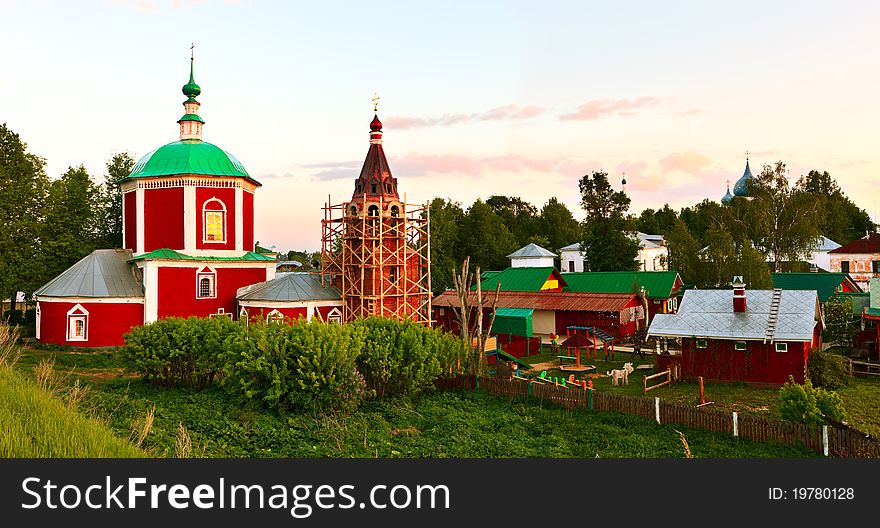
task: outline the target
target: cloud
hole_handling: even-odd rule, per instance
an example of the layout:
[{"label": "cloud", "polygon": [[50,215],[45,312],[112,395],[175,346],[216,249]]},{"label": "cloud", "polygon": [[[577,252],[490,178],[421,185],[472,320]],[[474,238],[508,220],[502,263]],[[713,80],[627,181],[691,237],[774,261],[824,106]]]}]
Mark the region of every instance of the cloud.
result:
[{"label": "cloud", "polygon": [[694,109],[679,111],[673,113],[673,116],[678,117],[688,117],[694,115],[699,114],[703,112],[703,110],[694,108]]},{"label": "cloud", "polygon": [[694,173],[699,171],[706,167],[710,164],[710,159],[704,155],[691,151],[677,153],[672,153],[659,161],[660,168],[667,172],[678,170],[687,173]]},{"label": "cloud", "polygon": [[558,117],[562,120],[573,120],[580,121],[595,120],[607,115],[627,116],[631,116],[636,114],[638,110],[657,105],[662,100],[658,98],[650,96],[644,96],[633,99],[628,99],[610,100],[608,99],[588,101],[577,108],[573,113],[563,114]]},{"label": "cloud", "polygon": [[523,106],[511,104],[493,108],[487,111],[476,113],[467,113],[447,114],[437,117],[424,117],[390,116],[384,120],[384,126],[388,128],[400,129],[436,126],[453,126],[458,124],[485,121],[520,120],[533,118],[544,114],[547,110],[542,107],[533,105]]}]

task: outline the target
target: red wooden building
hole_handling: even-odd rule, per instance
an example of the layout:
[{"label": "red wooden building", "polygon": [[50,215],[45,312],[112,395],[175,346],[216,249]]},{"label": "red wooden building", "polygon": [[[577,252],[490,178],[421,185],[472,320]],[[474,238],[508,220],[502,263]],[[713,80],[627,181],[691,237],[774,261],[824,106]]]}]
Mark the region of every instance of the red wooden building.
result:
[{"label": "red wooden building", "polygon": [[649,327],[649,336],[681,339],[681,353],[657,355],[658,369],[663,370],[674,365],[678,367],[683,378],[691,379],[701,376],[708,380],[725,381],[742,381],[762,385],[782,385],[791,376],[801,384],[805,379],[808,355],[812,348],[820,347],[823,324],[816,291],[796,290],[746,290],[741,278],[737,276],[732,290],[686,290],[677,314],[657,314]]}]

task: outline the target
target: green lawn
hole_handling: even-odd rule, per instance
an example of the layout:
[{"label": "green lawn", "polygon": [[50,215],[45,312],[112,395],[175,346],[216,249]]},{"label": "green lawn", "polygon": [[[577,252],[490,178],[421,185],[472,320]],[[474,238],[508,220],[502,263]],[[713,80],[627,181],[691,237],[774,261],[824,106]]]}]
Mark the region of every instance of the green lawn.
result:
[{"label": "green lawn", "polygon": [[[793,457],[816,456],[812,452],[793,447],[742,441],[724,435],[672,426],[658,426],[652,421],[624,414],[566,410],[534,401],[509,401],[478,392],[433,392],[416,399],[395,399],[369,402],[352,416],[268,413],[231,397],[219,389],[197,390],[160,388],[124,374],[118,356],[105,350],[90,353],[82,350],[27,350],[18,367],[27,374],[41,359],[52,357],[59,372],[73,372],[68,381],[78,379],[92,384],[84,406],[121,438],[132,438],[142,427],[149,408],[156,407],[153,426],[143,445],[152,456],[175,456],[179,425],[184,424],[193,442],[193,455],[213,457],[596,457],[684,457],[684,446],[676,429],[684,434],[694,457]],[[635,375],[629,386],[618,389],[631,392],[642,383]],[[608,383],[606,378],[596,378],[596,386]]]}]

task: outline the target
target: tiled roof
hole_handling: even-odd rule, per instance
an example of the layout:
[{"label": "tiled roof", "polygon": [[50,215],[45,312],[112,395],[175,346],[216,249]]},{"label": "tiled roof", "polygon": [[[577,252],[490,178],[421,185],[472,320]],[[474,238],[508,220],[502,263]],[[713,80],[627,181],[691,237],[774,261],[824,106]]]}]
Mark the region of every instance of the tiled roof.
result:
[{"label": "tiled roof", "polygon": [[[501,290],[506,291],[524,291],[535,292],[540,291],[542,287],[548,279],[554,276],[559,277],[559,273],[552,267],[531,267],[509,268],[488,277],[483,273],[482,289],[485,291],[494,291],[497,284],[501,283]],[[565,286],[566,282],[560,279],[560,285]]]},{"label": "tiled roof", "polygon": [[863,254],[880,253],[880,233],[874,232],[868,235],[867,237],[856,240],[828,252],[830,253],[837,254]]},{"label": "tiled roof", "polygon": [[530,258],[551,257],[555,257],[556,255],[548,250],[534,243],[531,243],[506,256],[509,258]]},{"label": "tiled roof", "polygon": [[573,292],[616,293],[633,293],[643,286],[649,298],[661,299],[670,297],[675,288],[678,276],[676,271],[646,271],[644,272],[570,272],[561,274],[569,286],[564,291]]},{"label": "tiled roof", "polygon": [[[842,283],[847,280],[847,274],[836,272],[788,272],[784,273],[772,273],[771,277],[775,288],[780,288],[786,290],[813,290],[818,292],[819,302],[824,303],[836,292],[840,289]],[[857,286],[854,282],[850,281],[850,287],[857,288]]]},{"label": "tiled roof", "polygon": [[287,301],[340,300],[341,296],[338,290],[330,285],[322,286],[320,275],[301,272],[291,272],[289,273],[277,273],[275,279],[251,285],[238,289],[236,298],[241,301],[267,301],[282,302]]},{"label": "tiled roof", "polygon": [[127,298],[135,297],[140,298],[144,297],[142,280],[139,270],[127,262],[132,254],[130,250],[101,249],[92,252],[35,292],[36,296],[53,297]]},{"label": "tiled roof", "polygon": [[[530,308],[540,310],[580,311],[598,311],[619,312],[634,300],[634,294],[609,294],[587,293],[504,291],[500,291],[497,307],[512,308]],[[455,291],[450,290],[443,293],[432,301],[433,306],[454,307],[460,307],[460,303]],[[471,305],[476,305],[476,292],[470,292],[469,299]],[[484,299],[488,296],[494,296],[494,292],[483,292]]]},{"label": "tiled roof", "polygon": [[[739,339],[762,340],[767,336],[773,294],[772,290],[746,290],[746,312],[733,313],[733,290],[686,290],[677,314],[656,314],[650,326],[648,335],[674,337],[702,337],[734,340]],[[814,328],[819,316],[816,291],[781,290],[778,312],[778,320],[771,339],[778,341],[812,341]]]}]

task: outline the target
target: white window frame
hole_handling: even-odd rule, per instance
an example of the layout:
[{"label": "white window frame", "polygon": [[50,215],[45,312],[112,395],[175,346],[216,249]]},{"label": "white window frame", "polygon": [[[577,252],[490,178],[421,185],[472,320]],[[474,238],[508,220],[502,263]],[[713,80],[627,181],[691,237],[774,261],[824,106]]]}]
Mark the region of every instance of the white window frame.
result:
[{"label": "white window frame", "polygon": [[[81,342],[88,341],[88,325],[89,313],[81,304],[77,304],[66,313],[66,341],[77,342]],[[83,326],[83,331],[81,336],[75,335],[75,323],[81,321]]]},{"label": "white window frame", "polygon": [[777,342],[775,344],[775,351],[779,353],[786,353],[788,352],[787,343],[783,343]]},{"label": "white window frame", "polygon": [[266,314],[266,323],[277,322],[284,322],[284,316],[278,309],[274,309]]},{"label": "white window frame", "polygon": [[335,307],[329,311],[326,319],[328,323],[332,322],[337,323],[342,323],[342,311],[337,307]]},{"label": "white window frame", "polygon": [[[708,339],[704,338],[699,338],[695,339],[695,348],[698,349],[707,349],[708,347]],[[701,341],[702,342],[702,346],[700,346]]]},{"label": "white window frame", "polygon": [[[747,345],[746,341],[735,341],[734,343],[734,347],[736,351],[744,351],[747,349]],[[739,348],[740,344],[742,344],[742,348]]]},{"label": "white window frame", "polygon": [[[217,275],[216,270],[206,267],[196,272],[196,299],[217,299]],[[210,280],[210,288],[211,290],[210,295],[201,296],[201,281],[206,278]]]},{"label": "white window frame", "polygon": [[[228,240],[227,232],[228,228],[228,221],[227,208],[224,202],[215,197],[212,197],[204,202],[202,208],[202,242],[210,244],[225,244]],[[207,237],[207,214],[210,213],[221,213],[222,217],[222,240],[209,240]],[[219,203],[222,209],[207,209],[208,203],[215,202]]]}]

